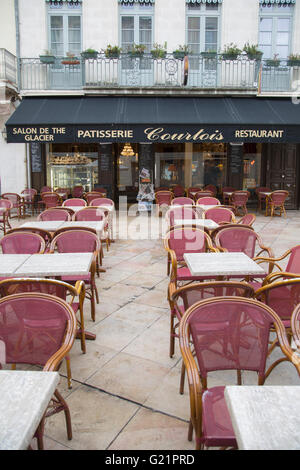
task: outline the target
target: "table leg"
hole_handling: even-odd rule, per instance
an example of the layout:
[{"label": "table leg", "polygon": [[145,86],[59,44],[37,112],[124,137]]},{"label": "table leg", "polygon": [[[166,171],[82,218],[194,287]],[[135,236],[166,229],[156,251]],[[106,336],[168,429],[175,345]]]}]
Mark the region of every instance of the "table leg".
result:
[{"label": "table leg", "polygon": [[265,211],[265,215],[267,218],[268,214],[269,205],[268,202],[268,196],[266,196],[265,203],[266,206]]}]

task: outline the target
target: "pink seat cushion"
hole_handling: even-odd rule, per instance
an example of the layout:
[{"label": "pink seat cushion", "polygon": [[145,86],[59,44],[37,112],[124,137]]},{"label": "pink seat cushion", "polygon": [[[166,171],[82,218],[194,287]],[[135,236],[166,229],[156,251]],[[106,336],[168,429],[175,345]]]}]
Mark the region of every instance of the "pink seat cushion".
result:
[{"label": "pink seat cushion", "polygon": [[199,280],[210,279],[214,279],[217,277],[215,276],[205,276],[207,277],[201,276],[192,276],[190,271],[188,267],[179,267],[177,270],[177,279],[178,281]]},{"label": "pink seat cushion", "polygon": [[62,276],[61,280],[65,282],[70,282],[83,281],[86,283],[90,283],[91,281],[91,274],[87,274],[89,275],[82,275],[66,276]]},{"label": "pink seat cushion", "polygon": [[231,447],[237,447],[236,440],[227,406],[224,397],[224,393],[225,387],[213,387],[204,392],[202,399],[203,405],[203,443],[210,447],[226,446]]}]

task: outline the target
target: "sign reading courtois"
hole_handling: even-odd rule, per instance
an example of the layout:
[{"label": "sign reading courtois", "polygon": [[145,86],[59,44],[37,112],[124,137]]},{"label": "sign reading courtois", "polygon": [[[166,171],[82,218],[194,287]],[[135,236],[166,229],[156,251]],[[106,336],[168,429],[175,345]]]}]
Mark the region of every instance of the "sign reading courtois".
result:
[{"label": "sign reading courtois", "polygon": [[151,125],[147,126],[143,125],[120,126],[95,126],[91,127],[87,126],[50,126],[7,126],[7,141],[17,143],[30,143],[34,142],[45,143],[69,143],[76,142],[87,143],[96,142],[100,143],[113,142],[124,142],[181,143],[188,142],[192,143],[211,142],[296,142],[300,142],[299,131],[300,129],[296,126],[277,127],[265,126],[221,126],[215,127],[209,126],[185,125]]}]

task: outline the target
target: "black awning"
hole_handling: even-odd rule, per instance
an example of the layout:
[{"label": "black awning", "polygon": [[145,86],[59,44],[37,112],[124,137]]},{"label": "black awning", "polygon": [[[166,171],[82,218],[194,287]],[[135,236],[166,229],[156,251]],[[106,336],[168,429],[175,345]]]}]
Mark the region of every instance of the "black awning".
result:
[{"label": "black awning", "polygon": [[92,142],[189,142],[300,142],[300,105],[294,104],[290,98],[274,98],[204,97],[186,97],[94,96],[82,97],[26,97],[6,123],[8,142],[41,142],[45,143]]}]

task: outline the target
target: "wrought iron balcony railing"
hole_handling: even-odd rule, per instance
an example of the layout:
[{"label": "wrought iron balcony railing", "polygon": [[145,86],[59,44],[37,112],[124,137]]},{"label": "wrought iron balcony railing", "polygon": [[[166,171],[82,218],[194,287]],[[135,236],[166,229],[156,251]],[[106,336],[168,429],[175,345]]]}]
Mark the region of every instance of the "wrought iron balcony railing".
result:
[{"label": "wrought iron balcony railing", "polygon": [[17,87],[17,60],[15,56],[5,49],[4,48],[0,48],[0,80],[3,80],[9,82],[13,87]]},{"label": "wrought iron balcony railing", "polygon": [[184,61],[168,54],[163,58],[154,58],[149,54],[145,54],[139,57],[133,57],[127,54],[122,54],[116,58],[108,58],[103,54],[98,54],[96,59],[88,59],[68,60],[60,58],[55,58],[52,63],[43,63],[40,58],[24,58],[20,60],[21,70],[21,89],[34,91],[41,90],[79,90],[85,88],[95,89],[142,88],[212,89],[245,91],[254,93],[261,92],[292,92],[295,88],[295,83],[300,83],[300,67],[290,64],[288,60],[276,64],[266,60],[250,60],[244,55],[235,60],[225,60],[220,54],[209,58],[202,55],[189,55],[188,77],[186,87],[183,83],[184,71]]}]

